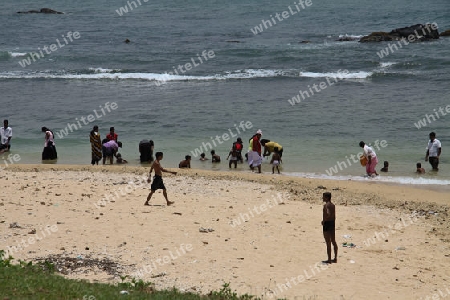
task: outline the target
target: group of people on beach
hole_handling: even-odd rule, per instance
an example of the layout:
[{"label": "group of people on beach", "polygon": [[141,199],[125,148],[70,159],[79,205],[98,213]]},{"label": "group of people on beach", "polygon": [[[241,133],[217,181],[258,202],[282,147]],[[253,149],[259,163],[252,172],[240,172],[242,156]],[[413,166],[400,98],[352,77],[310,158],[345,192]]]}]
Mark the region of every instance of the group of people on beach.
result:
[{"label": "group of people on beach", "polygon": [[[279,165],[282,161],[283,147],[279,144],[273,141],[266,139],[261,139],[262,131],[258,130],[249,140],[249,145],[248,152],[244,155],[252,172],[256,168],[260,174],[261,172],[261,165],[264,157],[269,156],[273,153],[270,163],[272,166],[272,173],[274,173],[276,168],[279,175],[280,173]],[[232,164],[236,169],[238,162],[243,163],[244,161],[242,153],[244,146],[241,138],[239,136],[236,141],[232,145],[227,157],[229,161],[229,168],[232,168]],[[184,160],[179,163],[179,168],[190,168],[191,155],[186,155]],[[211,150],[211,163],[220,163],[221,159],[219,155],[213,150]],[[200,161],[206,161],[207,159],[205,153],[201,153],[200,157]],[[262,147],[264,148],[264,152],[262,154]]]},{"label": "group of people on beach", "polygon": [[[363,150],[363,154],[360,158],[361,165],[365,167],[367,175],[371,177],[380,175],[376,171],[376,166],[378,163],[378,159],[376,153],[373,148],[364,143],[364,141],[360,141],[359,145]],[[429,162],[431,166],[433,171],[438,171],[439,160],[441,153],[441,143],[436,137],[436,132],[430,132],[429,137],[429,141],[427,145],[425,157],[425,161]],[[420,162],[416,162],[416,173],[421,174],[425,173],[425,169],[422,166]],[[384,167],[379,171],[384,172],[388,172],[389,166],[389,162],[384,160]]]},{"label": "group of people on beach", "polygon": [[[44,148],[42,154],[42,160],[53,160],[57,159],[57,153],[55,144],[54,139],[54,135],[52,131],[46,127],[41,127],[41,131],[45,133],[44,142]],[[9,125],[9,122],[6,118],[3,123],[3,127],[0,127],[0,154],[6,152],[10,151],[11,145],[12,133],[12,129]]]},{"label": "group of people on beach", "polygon": [[101,159],[104,165],[107,159],[109,160],[110,164],[113,164],[114,158],[115,156],[117,164],[127,163],[127,160],[123,159],[121,155],[117,150],[122,147],[122,143],[118,139],[118,135],[115,131],[115,127],[110,127],[110,132],[106,136],[106,138],[102,140],[99,133],[99,129],[97,125],[95,125],[90,133],[91,153],[91,163],[92,165],[96,164],[96,166]]}]

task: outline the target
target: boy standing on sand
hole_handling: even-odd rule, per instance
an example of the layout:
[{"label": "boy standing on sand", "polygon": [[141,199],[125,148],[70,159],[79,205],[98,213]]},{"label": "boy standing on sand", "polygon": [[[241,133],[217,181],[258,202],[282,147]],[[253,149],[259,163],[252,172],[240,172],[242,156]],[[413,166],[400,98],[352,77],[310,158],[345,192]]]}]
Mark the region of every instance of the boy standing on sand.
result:
[{"label": "boy standing on sand", "polygon": [[[322,222],[323,228],[323,235],[327,246],[327,250],[328,260],[322,262],[327,263],[337,263],[337,256],[338,248],[337,244],[335,240],[335,218],[336,220],[335,211],[335,205],[331,201],[331,193],[326,191],[323,195],[323,200],[325,203],[323,207],[323,218]],[[331,260],[331,243],[334,247],[334,258],[335,259]]]},{"label": "boy standing on sand", "polygon": [[163,153],[158,151],[155,155],[156,159],[153,163],[150,170],[149,174],[148,183],[152,182],[151,181],[151,174],[154,168],[155,174],[153,182],[151,185],[151,192],[150,192],[144,205],[149,205],[149,202],[153,194],[156,190],[161,189],[163,190],[163,194],[166,200],[168,206],[174,203],[168,200],[166,189],[163,182],[162,176],[162,172],[166,172],[171,173],[174,175],[178,174],[175,172],[164,169],[161,165],[159,161],[163,159]]}]

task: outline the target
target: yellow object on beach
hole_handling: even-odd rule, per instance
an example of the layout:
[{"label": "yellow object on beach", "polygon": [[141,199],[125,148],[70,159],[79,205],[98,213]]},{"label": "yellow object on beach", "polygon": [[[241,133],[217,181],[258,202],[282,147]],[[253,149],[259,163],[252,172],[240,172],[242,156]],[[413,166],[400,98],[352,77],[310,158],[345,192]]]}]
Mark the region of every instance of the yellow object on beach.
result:
[{"label": "yellow object on beach", "polygon": [[361,155],[360,158],[361,167],[362,165],[363,167],[367,165],[368,160],[367,159],[364,155]]}]

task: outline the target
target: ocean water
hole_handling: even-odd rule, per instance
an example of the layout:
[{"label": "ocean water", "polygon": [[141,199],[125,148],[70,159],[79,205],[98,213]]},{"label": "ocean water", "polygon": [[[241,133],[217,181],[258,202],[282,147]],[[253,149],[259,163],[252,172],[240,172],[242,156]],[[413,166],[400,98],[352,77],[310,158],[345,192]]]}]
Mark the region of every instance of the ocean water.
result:
[{"label": "ocean water", "polygon": [[[450,153],[446,149],[450,142],[449,130],[450,118],[445,109],[450,103],[450,38],[442,38],[436,41],[389,47],[389,43],[360,44],[356,41],[343,42],[335,41],[341,36],[362,36],[374,31],[386,31],[419,23],[436,23],[440,31],[450,29],[449,0],[421,1],[350,0],[340,1],[312,1],[303,8],[292,1],[249,0],[245,1],[133,1],[112,0],[106,1],[18,1],[3,2],[0,14],[0,81],[1,119],[8,118],[13,131],[12,154],[20,154],[20,163],[39,163],[43,144],[42,125],[51,128],[57,136],[58,164],[90,164],[89,131],[97,124],[103,139],[113,125],[124,145],[120,152],[132,164],[139,164],[138,142],[143,139],[155,140],[155,150],[165,152],[163,166],[172,167],[197,148],[226,133],[248,140],[257,129],[263,130],[263,137],[284,145],[282,173],[310,177],[363,180],[364,169],[349,158],[360,152],[359,140],[373,145],[382,141],[385,147],[375,148],[380,161],[378,171],[385,160],[390,162],[390,172],[377,180],[415,184],[450,185]],[[442,144],[440,171],[419,176],[414,174],[415,164],[420,161],[427,171],[431,168],[424,160],[429,131],[435,131]],[[226,158],[232,139],[213,146],[224,162],[214,166],[193,156],[193,168],[228,170]],[[50,7],[66,14],[19,14],[15,12]],[[289,104],[300,92],[309,93],[300,103]],[[279,22],[275,15],[284,11],[288,17]],[[252,125],[239,131],[235,128],[242,122]],[[265,159],[262,171],[270,172],[270,164]],[[29,53],[42,51],[43,56],[31,58]],[[0,158],[1,165],[7,164],[8,155]],[[117,105],[117,109],[106,109],[107,103]],[[238,171],[249,170],[245,165],[238,165]],[[254,34],[255,26],[261,26],[262,32]],[[426,126],[416,127],[420,119]],[[382,49],[389,55],[379,56]],[[190,71],[184,66],[191,62]],[[66,127],[73,123],[72,131]]]}]

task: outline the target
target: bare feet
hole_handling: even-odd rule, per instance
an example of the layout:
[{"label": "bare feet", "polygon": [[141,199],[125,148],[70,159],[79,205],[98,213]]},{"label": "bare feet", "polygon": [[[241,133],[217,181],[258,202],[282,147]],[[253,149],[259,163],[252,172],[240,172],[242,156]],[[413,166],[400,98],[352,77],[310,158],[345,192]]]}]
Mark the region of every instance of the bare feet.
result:
[{"label": "bare feet", "polygon": [[175,203],[171,201],[167,201],[167,206],[169,206]]},{"label": "bare feet", "polygon": [[144,206],[150,206],[147,200],[144,204]]},{"label": "bare feet", "polygon": [[325,260],[321,262],[324,264],[331,264],[332,262],[332,260]]},{"label": "bare feet", "polygon": [[332,263],[337,263],[337,258],[333,258],[335,259],[331,260]]}]

